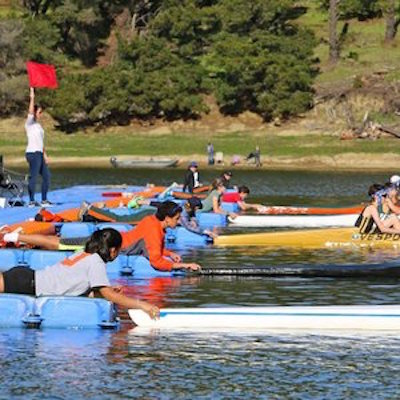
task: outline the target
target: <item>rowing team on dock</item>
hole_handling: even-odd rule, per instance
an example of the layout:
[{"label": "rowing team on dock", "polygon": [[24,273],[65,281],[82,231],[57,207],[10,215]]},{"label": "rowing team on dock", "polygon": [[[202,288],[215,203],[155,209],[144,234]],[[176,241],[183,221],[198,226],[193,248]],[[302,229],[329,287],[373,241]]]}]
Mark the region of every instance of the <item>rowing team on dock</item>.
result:
[{"label": "rowing team on dock", "polygon": [[[111,262],[117,257],[121,250],[130,255],[142,255],[148,258],[154,268],[165,271],[183,269],[195,271],[201,268],[197,263],[183,263],[180,255],[165,248],[165,232],[167,228],[175,228],[179,222],[189,231],[215,238],[216,234],[212,231],[200,229],[195,216],[197,211],[212,211],[235,218],[236,214],[227,212],[221,208],[221,198],[226,190],[221,178],[212,183],[210,194],[203,201],[192,195],[182,207],[171,201],[151,202],[135,195],[129,203],[130,209],[144,205],[148,206],[142,213],[119,215],[105,209],[84,203],[78,215],[82,221],[98,221],[123,222],[137,225],[135,229],[121,233],[114,229],[110,228],[94,232],[90,237],[67,239],[53,235],[27,234],[15,232],[8,232],[6,228],[1,231],[1,240],[6,244],[17,244],[22,243],[32,246],[55,250],[82,250],[72,256],[54,265],[39,271],[34,271],[27,267],[16,267],[0,274],[0,293],[10,293],[40,296],[62,295],[68,296],[92,295],[97,294],[124,308],[139,308],[149,314],[151,318],[159,318],[159,308],[153,305],[124,295],[121,287],[111,287],[106,271],[106,263]],[[236,200],[241,209],[258,208],[262,206],[244,203],[250,190],[245,186],[241,186],[236,196],[230,196],[230,202]],[[62,218],[42,208],[35,219],[62,222]]]},{"label": "rowing team on dock", "polygon": [[[122,232],[109,228],[94,232],[91,237],[69,239],[51,235],[30,235],[14,232],[2,232],[2,241],[8,243],[23,243],[52,250],[83,250],[64,260],[41,271],[34,271],[26,267],[16,267],[0,274],[0,292],[44,296],[59,295],[74,296],[99,294],[106,299],[124,308],[136,308],[141,309],[154,319],[159,318],[159,310],[157,306],[123,295],[121,287],[111,286],[106,273],[106,263],[112,262],[122,250],[129,255],[142,255],[148,258],[154,268],[165,271],[180,269],[195,271],[201,268],[197,263],[183,263],[180,255],[165,248],[165,232],[167,228],[175,228],[180,221],[182,225],[194,232],[215,237],[215,233],[199,228],[195,215],[196,211],[212,211],[228,215],[235,219],[236,214],[227,212],[221,208],[221,198],[225,191],[225,186],[219,179],[212,184],[212,190],[202,203],[197,197],[190,197],[182,207],[172,201],[154,203],[136,197],[131,200],[135,206],[146,205],[154,208],[152,215],[141,215],[142,219],[138,222],[137,216],[130,223],[137,223],[136,228],[126,232]],[[375,184],[370,187],[368,193],[372,201],[361,213],[356,223],[362,233],[391,233],[400,234],[400,222],[398,218],[400,211],[398,200],[400,177],[393,176],[388,184],[382,185]],[[121,222],[121,217],[102,208],[84,204],[80,214],[81,218],[91,218],[95,220]],[[244,186],[236,193],[232,193],[231,199],[236,199],[241,209],[254,209],[262,213],[262,205],[254,204],[247,204],[245,200],[250,191]],[[42,210],[41,217],[49,217],[48,212]]]}]

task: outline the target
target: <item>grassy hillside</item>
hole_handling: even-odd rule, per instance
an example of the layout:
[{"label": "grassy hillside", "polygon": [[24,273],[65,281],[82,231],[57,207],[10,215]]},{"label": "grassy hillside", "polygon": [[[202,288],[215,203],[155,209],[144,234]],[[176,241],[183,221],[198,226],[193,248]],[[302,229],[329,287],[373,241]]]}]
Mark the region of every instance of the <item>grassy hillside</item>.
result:
[{"label": "grassy hillside", "polygon": [[[400,125],[400,117],[393,113],[384,113],[385,103],[389,96],[397,96],[400,78],[400,67],[399,34],[390,46],[383,43],[385,24],[383,19],[362,22],[355,20],[349,21],[349,29],[344,41],[339,62],[335,67],[328,64],[328,31],[327,14],[316,7],[313,1],[302,1],[309,10],[296,22],[313,30],[319,41],[315,53],[318,71],[315,81],[316,107],[300,118],[278,124],[264,124],[260,119],[248,125],[241,123],[239,128],[232,128],[232,116],[228,119],[215,112],[195,123],[180,121],[176,123],[157,122],[153,128],[136,125],[108,129],[97,132],[93,129],[72,135],[66,135],[54,130],[50,119],[43,122],[48,136],[48,149],[53,157],[69,156],[73,157],[96,156],[108,156],[117,154],[156,155],[180,155],[203,154],[208,140],[212,140],[216,148],[228,155],[238,154],[245,155],[257,145],[261,145],[262,153],[271,157],[330,157],[345,153],[383,154],[388,153],[400,154],[399,140],[387,137],[376,140],[339,141],[338,136],[347,126],[346,116],[350,109],[356,124],[360,124],[365,111],[369,111],[372,119],[394,126]],[[22,119],[0,120],[0,144],[2,153],[9,158],[24,156],[25,137]],[[8,1],[0,0],[0,15],[9,11]],[[153,134],[159,127],[167,127],[163,133]],[[334,96],[341,93],[346,93],[345,99],[338,99]],[[344,25],[340,21],[339,29]]]}]

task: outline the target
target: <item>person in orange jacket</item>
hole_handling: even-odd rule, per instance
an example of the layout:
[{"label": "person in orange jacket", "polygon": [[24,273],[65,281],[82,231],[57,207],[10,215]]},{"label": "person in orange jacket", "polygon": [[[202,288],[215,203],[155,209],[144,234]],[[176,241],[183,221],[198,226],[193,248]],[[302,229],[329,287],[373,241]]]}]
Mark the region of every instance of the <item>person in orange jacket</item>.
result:
[{"label": "person in orange jacket", "polygon": [[[183,263],[180,255],[165,248],[164,244],[165,240],[165,232],[166,228],[175,228],[180,218],[182,207],[171,201],[165,201],[159,206],[155,215],[147,216],[133,229],[127,232],[121,232],[122,240],[122,251],[131,255],[136,255],[140,254],[149,259],[150,263],[155,269],[163,271],[170,271],[174,269],[186,269],[195,271],[201,269],[200,265],[193,263]],[[0,233],[0,239],[6,243],[15,243],[22,242],[47,249],[56,250],[78,250],[84,247],[89,238],[79,238],[65,239],[50,235],[30,235],[13,232],[4,231]]]},{"label": "person in orange jacket", "polygon": [[182,209],[179,205],[171,201],[165,201],[159,206],[155,215],[145,217],[133,230],[126,232],[122,232],[123,241],[122,244],[122,250],[128,254],[137,254],[139,248],[143,251],[145,256],[149,259],[151,265],[156,269],[164,271],[170,271],[174,269],[186,269],[195,271],[201,269],[200,265],[193,263],[183,263],[180,255],[165,248],[164,244],[165,240],[165,232],[166,228],[175,228],[179,221]]}]

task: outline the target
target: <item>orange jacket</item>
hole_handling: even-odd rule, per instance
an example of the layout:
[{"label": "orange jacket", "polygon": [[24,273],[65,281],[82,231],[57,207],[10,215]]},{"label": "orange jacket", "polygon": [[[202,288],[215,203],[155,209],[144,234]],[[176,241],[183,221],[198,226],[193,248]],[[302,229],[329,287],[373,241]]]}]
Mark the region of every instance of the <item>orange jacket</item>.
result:
[{"label": "orange jacket", "polygon": [[123,240],[122,243],[122,249],[126,249],[143,238],[147,251],[148,251],[150,264],[156,269],[166,271],[170,271],[174,263],[164,257],[171,255],[171,252],[164,248],[164,243],[165,233],[161,223],[153,214],[144,218],[139,222],[135,229],[125,232],[121,232]]}]

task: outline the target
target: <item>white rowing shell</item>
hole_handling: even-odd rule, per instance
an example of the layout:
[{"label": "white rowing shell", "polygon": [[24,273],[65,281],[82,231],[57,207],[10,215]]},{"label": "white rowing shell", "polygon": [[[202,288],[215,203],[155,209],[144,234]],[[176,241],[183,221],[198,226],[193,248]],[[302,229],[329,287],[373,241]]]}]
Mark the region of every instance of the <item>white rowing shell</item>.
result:
[{"label": "white rowing shell", "polygon": [[204,308],[162,309],[159,320],[152,320],[144,311],[130,309],[129,314],[134,323],[140,327],[165,329],[172,328],[188,328],[192,329],[211,328],[231,328],[236,330],[247,329],[273,329],[330,330],[400,330],[400,305],[354,305],[350,306],[307,306],[303,307],[293,306],[267,307],[240,307],[218,308]]},{"label": "white rowing shell", "polygon": [[310,215],[240,215],[233,219],[229,218],[230,225],[241,227],[268,227],[272,228],[285,227],[294,227],[292,228],[301,227],[311,228],[326,227],[349,227],[354,226],[359,214],[347,214],[345,215],[324,215],[320,216]]}]

